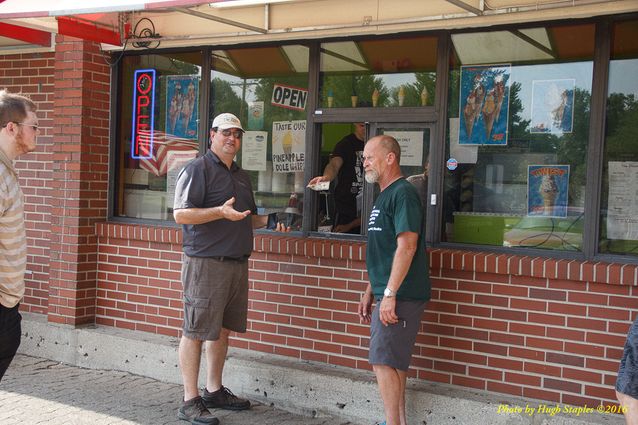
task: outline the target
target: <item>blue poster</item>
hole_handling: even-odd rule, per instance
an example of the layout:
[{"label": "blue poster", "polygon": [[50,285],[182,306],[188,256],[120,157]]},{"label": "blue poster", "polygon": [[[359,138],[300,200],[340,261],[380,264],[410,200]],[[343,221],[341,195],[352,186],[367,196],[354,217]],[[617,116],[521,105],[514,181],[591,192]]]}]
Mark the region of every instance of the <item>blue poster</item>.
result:
[{"label": "blue poster", "polygon": [[570,165],[528,165],[528,216],[537,216],[566,217],[568,209],[569,166]]},{"label": "blue poster", "polygon": [[167,76],[166,119],[165,132],[173,136],[191,139],[196,139],[198,136],[197,132],[198,114],[198,100],[199,76]]},{"label": "blue poster", "polygon": [[460,114],[459,145],[507,145],[507,136],[510,82],[511,67],[508,63],[504,65],[466,66],[461,66],[460,86]]},{"label": "blue poster", "polygon": [[531,133],[571,133],[573,129],[573,113],[575,80],[573,79],[561,79],[557,80],[537,80],[533,81],[531,116]]}]

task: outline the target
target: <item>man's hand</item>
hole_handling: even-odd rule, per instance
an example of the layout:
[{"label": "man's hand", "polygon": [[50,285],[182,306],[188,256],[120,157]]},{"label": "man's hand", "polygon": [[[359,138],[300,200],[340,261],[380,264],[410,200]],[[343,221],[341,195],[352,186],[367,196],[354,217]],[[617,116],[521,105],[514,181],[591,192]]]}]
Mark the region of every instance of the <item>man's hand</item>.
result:
[{"label": "man's hand", "polygon": [[283,222],[279,222],[276,224],[276,228],[274,230],[278,232],[284,232],[286,233],[291,231],[291,227],[289,225],[287,228]]},{"label": "man's hand", "polygon": [[321,182],[329,182],[330,180],[329,176],[323,175],[322,176],[318,176],[311,179],[308,184],[307,186],[310,187],[315,185]]},{"label": "man's hand", "polygon": [[221,209],[220,211],[223,218],[232,221],[239,221],[245,218],[252,213],[249,209],[242,212],[238,211],[234,209],[235,197],[232,197],[228,200],[220,207]]},{"label": "man's hand", "polygon": [[372,293],[367,290],[363,294],[359,303],[358,308],[358,313],[360,320],[364,323],[370,323],[371,319],[372,305],[373,297]]},{"label": "man's hand", "polygon": [[334,233],[346,233],[355,228],[359,226],[360,226],[361,220],[360,218],[356,218],[356,219],[347,224],[344,224],[336,225],[333,230]]},{"label": "man's hand", "polygon": [[386,326],[398,323],[398,317],[395,312],[396,302],[396,297],[383,297],[380,304],[379,309],[379,315],[381,323]]}]

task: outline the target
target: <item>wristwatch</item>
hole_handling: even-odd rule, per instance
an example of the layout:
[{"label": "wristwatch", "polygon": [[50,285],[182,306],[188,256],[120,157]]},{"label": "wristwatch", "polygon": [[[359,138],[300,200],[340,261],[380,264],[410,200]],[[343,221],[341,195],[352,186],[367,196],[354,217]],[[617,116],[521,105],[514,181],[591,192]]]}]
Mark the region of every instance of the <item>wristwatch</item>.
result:
[{"label": "wristwatch", "polygon": [[387,287],[384,290],[384,296],[387,297],[394,297],[396,295],[394,291]]}]

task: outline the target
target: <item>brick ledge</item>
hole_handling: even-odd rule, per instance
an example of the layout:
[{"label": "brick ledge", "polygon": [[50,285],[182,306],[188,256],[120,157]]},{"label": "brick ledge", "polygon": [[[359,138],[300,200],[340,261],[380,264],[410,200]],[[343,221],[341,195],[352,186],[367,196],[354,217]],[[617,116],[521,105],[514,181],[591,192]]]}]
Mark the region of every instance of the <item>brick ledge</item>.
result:
[{"label": "brick ledge", "polygon": [[[629,264],[581,261],[575,260],[559,260],[550,258],[445,249],[429,249],[431,269],[436,269],[519,276],[538,278],[638,286],[638,265]],[[366,243],[358,241],[306,238],[276,234],[260,234],[254,236],[254,253],[268,253],[349,260],[354,261],[366,261]],[[96,233],[99,238],[110,238],[146,241],[173,244],[182,244],[181,229],[172,227],[166,227],[108,222],[96,223]]]}]

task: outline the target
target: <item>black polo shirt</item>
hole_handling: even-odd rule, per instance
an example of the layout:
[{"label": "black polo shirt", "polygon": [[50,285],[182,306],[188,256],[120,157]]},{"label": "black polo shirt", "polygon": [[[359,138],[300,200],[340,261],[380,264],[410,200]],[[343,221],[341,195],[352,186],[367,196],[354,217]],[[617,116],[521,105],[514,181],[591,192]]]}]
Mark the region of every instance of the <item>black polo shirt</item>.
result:
[{"label": "black polo shirt", "polygon": [[[234,208],[239,211],[251,210],[252,214],[256,214],[256,207],[249,175],[234,162],[229,170],[226,165],[209,149],[206,154],[186,164],[179,174],[177,179],[175,192],[174,209],[197,208],[205,208],[221,206],[231,197],[235,197]],[[249,216],[239,221],[232,221],[225,219],[221,219],[206,223],[193,225],[183,225],[183,250],[186,255],[196,257],[216,257],[220,256],[237,258],[250,255],[253,247],[252,217]]]}]

